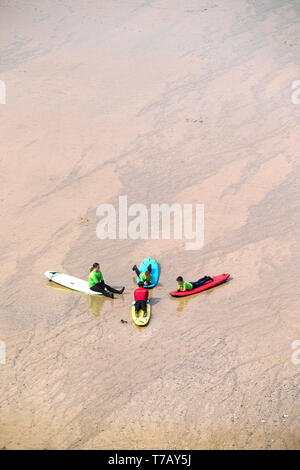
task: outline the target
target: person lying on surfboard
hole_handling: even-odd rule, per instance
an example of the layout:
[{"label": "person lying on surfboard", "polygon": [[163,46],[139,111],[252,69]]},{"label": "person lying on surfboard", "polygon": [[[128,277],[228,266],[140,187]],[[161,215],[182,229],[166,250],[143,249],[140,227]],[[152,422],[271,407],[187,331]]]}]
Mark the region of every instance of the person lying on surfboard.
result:
[{"label": "person lying on surfboard", "polygon": [[146,303],[148,299],[148,291],[145,287],[144,289],[144,284],[142,281],[138,282],[138,288],[134,290],[135,308],[135,312],[137,316],[140,309],[144,311],[144,317],[148,316],[147,315],[147,305]]},{"label": "person lying on surfboard", "polygon": [[136,272],[137,275],[143,283],[147,285],[151,285],[153,283],[153,279],[151,273],[151,264],[148,265],[147,271],[143,272],[140,272],[136,265],[133,266],[132,270]]},{"label": "person lying on surfboard", "polygon": [[182,276],[178,276],[176,280],[178,284],[177,291],[181,291],[183,292],[197,288],[209,281],[214,281],[212,280],[214,279],[209,276],[205,276],[197,281],[193,282],[188,282],[184,281]]},{"label": "person lying on surfboard", "polygon": [[93,263],[92,267],[90,268],[89,281],[89,288],[95,292],[99,292],[108,297],[113,298],[114,298],[114,293],[121,294],[124,292],[125,288],[123,286],[121,290],[119,290],[115,289],[109,285],[105,284],[103,276],[100,267],[99,263]]}]

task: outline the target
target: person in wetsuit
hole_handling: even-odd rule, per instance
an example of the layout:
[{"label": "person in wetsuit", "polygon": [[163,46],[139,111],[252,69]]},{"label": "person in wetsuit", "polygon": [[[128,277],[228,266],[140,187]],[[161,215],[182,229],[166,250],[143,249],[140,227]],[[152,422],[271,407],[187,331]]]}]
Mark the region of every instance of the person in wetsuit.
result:
[{"label": "person in wetsuit", "polygon": [[121,290],[119,290],[115,289],[109,285],[105,284],[103,276],[100,267],[99,263],[94,263],[92,267],[90,268],[89,281],[89,287],[92,291],[99,292],[108,297],[113,298],[114,298],[114,293],[118,294],[122,294],[124,292],[125,288],[123,286]]},{"label": "person in wetsuit", "polygon": [[213,278],[209,276],[205,276],[197,281],[193,282],[188,282],[184,281],[182,276],[178,276],[176,280],[178,285],[177,287],[177,291],[181,291],[184,292],[197,288],[203,285],[207,282],[209,281],[213,281]]},{"label": "person in wetsuit", "polygon": [[145,287],[144,289],[144,283],[140,281],[139,283],[138,281],[138,288],[134,290],[135,308],[135,312],[137,316],[140,309],[144,311],[144,317],[148,316],[147,315],[147,309],[148,291]]},{"label": "person in wetsuit", "polygon": [[144,272],[140,272],[136,265],[133,266],[132,270],[135,271],[137,275],[140,279],[146,285],[150,285],[153,283],[153,279],[151,273],[151,265],[150,263],[146,271]]}]

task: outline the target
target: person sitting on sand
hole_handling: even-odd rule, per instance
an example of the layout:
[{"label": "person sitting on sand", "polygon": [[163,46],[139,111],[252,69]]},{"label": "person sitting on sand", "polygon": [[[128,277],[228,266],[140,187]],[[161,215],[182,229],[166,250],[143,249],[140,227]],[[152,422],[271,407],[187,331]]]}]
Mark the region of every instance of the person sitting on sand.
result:
[{"label": "person sitting on sand", "polygon": [[178,291],[186,292],[187,290],[191,290],[199,287],[209,281],[214,281],[212,280],[214,279],[209,276],[205,276],[197,281],[193,282],[188,282],[184,281],[182,276],[178,276],[176,280],[178,284],[177,292]]},{"label": "person sitting on sand", "polygon": [[121,294],[125,291],[125,287],[124,287],[120,290],[115,289],[109,285],[105,284],[103,276],[100,267],[99,263],[94,263],[92,267],[90,268],[89,281],[89,287],[92,291],[99,292],[108,297],[113,298],[114,298],[114,293]]},{"label": "person sitting on sand", "polygon": [[137,275],[140,279],[146,285],[150,285],[153,283],[153,279],[151,273],[151,264],[148,265],[147,271],[144,272],[140,272],[136,265],[133,266],[132,270],[136,272]]},{"label": "person sitting on sand", "polygon": [[148,291],[145,287],[144,289],[144,284],[141,280],[139,283],[138,281],[138,288],[134,290],[135,308],[135,312],[136,316],[137,316],[140,309],[144,311],[144,317],[148,316],[147,315],[147,303],[146,303],[148,299]]}]

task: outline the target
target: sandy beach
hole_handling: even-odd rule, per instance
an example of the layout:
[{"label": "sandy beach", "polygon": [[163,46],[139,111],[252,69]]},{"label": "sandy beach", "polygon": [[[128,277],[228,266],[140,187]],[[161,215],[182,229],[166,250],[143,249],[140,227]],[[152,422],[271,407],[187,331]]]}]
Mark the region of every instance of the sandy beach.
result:
[{"label": "sandy beach", "polygon": [[[50,0],[2,0],[0,6],[0,79],[6,89],[5,103],[0,104],[0,153],[1,263],[0,340],[5,346],[5,358],[0,365],[0,449],[300,449],[300,361],[293,360],[293,344],[300,339],[298,270],[300,259],[299,119],[300,107],[292,101],[293,83],[300,79],[300,4],[295,0],[112,0]],[[205,212],[204,246],[198,250],[185,250],[185,239],[100,240],[95,232],[99,221],[96,211],[100,204],[117,205],[120,197],[126,195],[130,204],[203,204]],[[158,259],[161,269],[159,285],[151,291],[152,318],[146,329],[137,328],[131,321],[130,308],[136,283],[131,267],[149,255]],[[99,262],[106,281],[115,287],[126,286],[124,294],[113,299],[77,293],[46,281],[45,270],[57,270],[87,280],[91,263]],[[179,299],[169,297],[179,274],[187,280],[230,272],[230,282],[197,295]]]}]

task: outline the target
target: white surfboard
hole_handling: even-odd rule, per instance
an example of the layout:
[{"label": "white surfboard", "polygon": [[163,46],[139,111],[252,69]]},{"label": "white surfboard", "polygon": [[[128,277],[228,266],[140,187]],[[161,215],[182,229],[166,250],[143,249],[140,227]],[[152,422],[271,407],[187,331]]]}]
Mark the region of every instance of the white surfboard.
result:
[{"label": "white surfboard", "polygon": [[53,271],[47,271],[46,270],[45,275],[49,280],[61,285],[70,289],[88,294],[95,295],[103,295],[99,292],[96,292],[90,289],[87,281],[62,273]]}]

